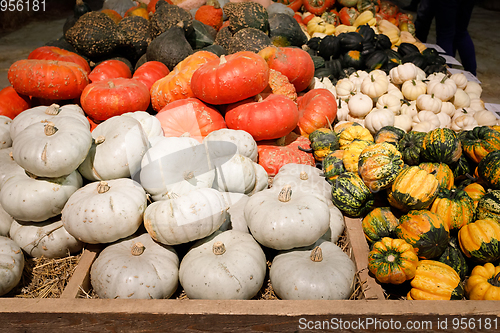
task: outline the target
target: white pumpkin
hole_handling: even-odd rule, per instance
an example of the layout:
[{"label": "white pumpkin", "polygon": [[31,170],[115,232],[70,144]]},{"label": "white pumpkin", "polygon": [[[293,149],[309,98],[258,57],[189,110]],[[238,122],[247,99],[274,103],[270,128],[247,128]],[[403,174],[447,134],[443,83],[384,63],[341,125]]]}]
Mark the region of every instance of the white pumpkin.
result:
[{"label": "white pumpkin", "polygon": [[327,201],[324,196],[314,193],[298,191],[300,190],[292,191],[292,186],[288,185],[282,188],[274,187],[260,192],[252,196],[246,204],[244,212],[248,227],[251,233],[258,242],[263,245],[270,248],[281,250],[310,245],[316,241],[328,230],[329,226],[330,214]]},{"label": "white pumpkin", "polygon": [[92,144],[92,138],[90,130],[80,121],[72,117],[60,117],[54,118],[50,121],[46,123],[42,122],[32,124],[19,132],[13,141],[12,150],[14,160],[22,167],[29,172],[40,177],[59,177],[67,175],[75,171],[78,167],[85,159]]},{"label": "white pumpkin", "polygon": [[444,102],[450,100],[455,94],[457,90],[456,82],[446,76],[444,76],[441,80],[437,79],[433,79],[428,82],[427,87],[427,94],[432,95],[437,98]]},{"label": "white pumpkin", "polygon": [[421,80],[409,80],[407,81],[406,81],[402,84],[401,91],[405,99],[410,101],[417,100],[417,98],[421,95],[425,94],[427,90],[427,85]]},{"label": "white pumpkin", "polygon": [[428,132],[433,130],[436,128],[434,124],[432,122],[428,121],[422,121],[418,123],[414,123],[414,124],[412,127],[412,131],[423,132]]},{"label": "white pumpkin", "polygon": [[354,94],[356,94],[356,86],[352,81],[347,78],[345,78],[339,80],[336,85],[336,90],[338,98],[345,100],[349,98]]},{"label": "white pumpkin", "polygon": [[8,236],[11,225],[14,220],[12,216],[11,216],[4,210],[2,205],[0,205],[0,236]]},{"label": "white pumpkin", "polygon": [[329,90],[336,98],[337,96],[336,88],[328,77],[324,77],[320,78],[314,77],[314,78],[311,82],[308,87],[308,90],[316,89],[321,88]]},{"label": "white pumpkin", "polygon": [[357,71],[351,74],[348,79],[353,83],[354,83],[355,89],[354,93],[359,93],[361,89],[361,85],[364,79],[365,78],[369,75],[368,72],[367,72],[363,70],[357,70]]},{"label": "white pumpkin", "polygon": [[455,108],[460,108],[469,107],[470,105],[470,99],[469,95],[463,90],[458,88],[457,89],[453,98],[452,99],[453,105],[454,103]]},{"label": "white pumpkin", "polygon": [[477,112],[470,108],[457,108],[451,117],[452,117],[452,121],[457,118],[464,115],[471,116],[472,116]]},{"label": "white pumpkin", "polygon": [[440,112],[436,114],[439,119],[440,123],[440,128],[449,128],[451,123],[451,118],[448,114],[441,112]]},{"label": "white pumpkin", "polygon": [[114,116],[97,125],[92,134],[94,142],[86,158],[78,168],[83,177],[91,181],[102,180],[107,180],[130,177],[135,175],[139,171],[142,158],[150,146],[147,136],[139,121],[132,117],[122,116]]},{"label": "white pumpkin", "polygon": [[437,99],[434,95],[426,94],[422,94],[417,98],[416,103],[417,107],[419,110],[423,110],[430,111],[436,114],[440,112],[442,104],[442,102],[438,97]]},{"label": "white pumpkin", "polygon": [[90,244],[113,242],[121,238],[127,237],[135,233],[143,221],[143,214],[147,205],[147,198],[144,189],[136,182],[128,178],[120,178],[107,181],[93,182],[86,185],[75,192],[69,199],[63,209],[61,219],[66,230],[77,239]]},{"label": "white pumpkin", "polygon": [[462,115],[453,119],[450,128],[455,131],[458,132],[470,130],[471,130],[479,125],[478,124],[474,117],[471,115]]},{"label": "white pumpkin", "polygon": [[17,286],[21,279],[25,263],[23,251],[12,239],[6,237],[0,236],[0,296],[3,296]]},{"label": "white pumpkin", "polygon": [[226,129],[225,128],[214,131],[210,133],[204,138],[203,142],[208,145],[207,150],[213,151],[218,149],[222,149],[227,150],[227,148],[222,145],[210,145],[210,143],[220,141],[232,143],[236,146],[236,152],[242,155],[247,157],[255,162],[257,161],[258,151],[256,142],[251,135],[247,132],[242,130]]},{"label": "white pumpkin", "polygon": [[427,77],[427,75],[424,70],[417,66],[416,68],[417,70],[416,80],[425,80]]},{"label": "white pumpkin", "polygon": [[91,267],[90,276],[93,289],[101,299],[158,299],[169,298],[178,288],[178,275],[179,259],[176,252],[172,247],[156,243],[145,233],[138,236],[126,238],[108,246],[100,253]]},{"label": "white pumpkin", "polygon": [[250,196],[254,194],[267,188],[268,188],[269,184],[269,176],[267,172],[263,166],[259,164],[254,162],[252,165],[253,165],[255,174],[255,185],[251,192],[247,194]]},{"label": "white pumpkin", "polygon": [[39,178],[31,177],[24,173],[11,177],[5,181],[0,192],[0,202],[7,213],[17,220],[22,221],[42,222],[61,213],[63,208],[70,197],[82,186],[83,182],[81,175],[76,171],[73,172],[67,176],[58,178]]},{"label": "white pumpkin", "polygon": [[400,109],[400,114],[403,115],[407,115],[411,117],[412,119],[416,114],[417,116],[418,111],[419,111],[416,105],[416,100],[409,102],[403,102]]},{"label": "white pumpkin", "polygon": [[391,82],[397,85],[403,84],[406,81],[416,79],[417,73],[418,75],[417,68],[413,63],[407,62],[409,63],[402,64],[397,66],[393,68],[389,71],[389,75]]},{"label": "white pumpkin", "polygon": [[343,100],[340,97],[337,101],[337,120],[340,121],[347,121],[349,113],[349,111],[348,102]]},{"label": "white pumpkin", "polygon": [[447,101],[448,102],[442,102],[440,113],[444,113],[452,117],[456,110],[455,106],[451,102]]},{"label": "white pumpkin", "polygon": [[224,222],[227,217],[227,205],[221,193],[215,189],[209,188],[200,188],[183,195],[175,198],[157,201],[149,205],[144,213],[144,224],[146,229],[153,239],[163,244],[172,245],[182,244],[208,236],[218,229]]},{"label": "white pumpkin", "polygon": [[373,135],[379,131],[382,127],[387,126],[394,126],[395,116],[394,112],[388,109],[378,109],[374,108],[365,118],[365,126],[370,132]]},{"label": "white pumpkin", "polygon": [[373,108],[373,101],[370,96],[362,93],[358,93],[349,97],[348,105],[350,116],[357,118],[363,119]]},{"label": "white pumpkin", "polygon": [[154,116],[145,111],[137,111],[133,112],[128,112],[121,115],[128,116],[133,118],[139,121],[149,140],[154,137],[163,136],[163,130],[161,126],[161,122]]},{"label": "white pumpkin", "polygon": [[[215,177],[215,170],[210,161],[209,155],[204,144],[200,144],[196,139],[188,137],[164,137],[146,152],[142,159],[140,171],[135,178],[152,197],[154,201],[165,199],[174,196],[179,196],[196,189],[212,187]],[[223,144],[231,150],[227,155],[232,156],[236,151],[236,146],[229,142],[216,141]]]},{"label": "white pumpkin", "polygon": [[371,74],[364,79],[361,85],[361,93],[368,95],[371,99],[376,99],[386,93],[387,94],[389,81],[387,79],[385,75],[384,76],[377,74]]},{"label": "white pumpkin", "polygon": [[1,190],[5,182],[10,178],[17,175],[25,175],[26,173],[24,169],[15,162],[12,156],[12,147],[0,149],[0,190]]},{"label": "white pumpkin", "polygon": [[356,123],[364,127],[365,122],[364,118],[361,118],[353,117],[350,115],[349,116],[348,114],[347,121],[352,123]]},{"label": "white pumpkin", "polygon": [[483,90],[480,84],[474,81],[468,81],[464,91],[470,95],[468,96],[472,96],[472,95],[478,98],[480,98]]},{"label": "white pumpkin", "polygon": [[[417,131],[419,131],[425,132],[419,129],[426,128],[430,128],[431,131],[432,130],[438,128],[441,124],[437,115],[430,111],[421,111],[417,114],[413,118],[412,130],[416,131],[415,126],[422,122],[426,124],[418,126],[419,130]],[[426,130],[428,131],[424,131],[427,132],[430,130]]]},{"label": "white pumpkin", "polygon": [[404,99],[403,93],[402,92],[399,87],[398,87],[391,82],[389,82],[387,93],[393,95],[395,95],[400,100]]},{"label": "white pumpkin", "polygon": [[478,111],[473,114],[474,119],[475,119],[478,124],[478,126],[495,126],[498,120],[497,116],[492,112],[487,110],[481,110],[483,111]]},{"label": "white pumpkin", "polygon": [[222,192],[235,192],[249,194],[254,189],[256,180],[254,162],[249,158],[239,154],[235,154],[227,160],[224,158],[211,160],[214,164],[216,175],[212,187]]},{"label": "white pumpkin", "polygon": [[86,125],[90,132],[90,124],[86,117],[82,108],[75,104],[71,104],[60,106],[56,104],[53,104],[49,106],[38,106],[25,110],[14,118],[10,126],[10,132],[12,140],[16,138],[18,133],[30,125],[35,123],[39,123],[43,121],[52,121],[52,119],[59,117],[72,117],[82,122],[82,124]]},{"label": "white pumpkin", "polygon": [[191,299],[208,299],[215,300],[238,299],[243,300],[250,299],[256,295],[263,285],[267,270],[266,257],[261,247],[250,234],[232,230],[217,232],[213,236],[196,243],[187,253],[182,260],[179,269],[179,280],[187,295]]},{"label": "white pumpkin", "polygon": [[320,169],[313,166],[293,163],[289,163],[281,167],[279,171],[273,179],[273,187],[281,188],[286,185],[292,186],[292,192],[295,191],[308,192],[312,194],[316,193],[323,195],[326,199],[330,200],[332,199],[331,190],[331,185],[326,180]]},{"label": "white pumpkin", "polygon": [[233,230],[249,233],[246,221],[244,217],[244,208],[250,197],[246,195],[241,193],[221,192],[222,195],[228,208],[227,213],[226,219],[219,229],[220,231]]},{"label": "white pumpkin", "polygon": [[376,103],[376,108],[379,109],[383,109],[385,108],[391,110],[395,115],[398,114],[401,107],[401,101],[399,97],[393,94],[387,93],[379,97]]},{"label": "white pumpkin", "polygon": [[406,132],[410,131],[412,128],[413,120],[412,122],[412,117],[408,115],[404,115],[403,114],[399,115],[396,115],[395,118],[394,123],[394,127],[400,128]]},{"label": "white pumpkin", "polygon": [[327,232],[321,237],[322,239],[336,243],[343,232],[345,228],[345,222],[343,214],[333,203],[334,202],[329,202],[330,216],[330,226]]},{"label": "white pumpkin", "polygon": [[337,300],[348,299],[351,295],[354,289],[354,282],[356,270],[354,263],[338,246],[331,242],[323,241],[312,250],[306,249],[287,251],[276,255],[271,265],[270,272],[270,279],[274,290],[278,297],[285,300]]},{"label": "white pumpkin", "polygon": [[462,73],[455,73],[450,76],[450,77],[453,81],[454,80],[457,86],[457,88],[461,89],[465,89],[467,85],[468,81],[466,76]]},{"label": "white pumpkin", "polygon": [[440,82],[444,77],[448,76],[445,73],[441,72],[435,72],[433,73],[428,75],[426,79],[427,79],[427,81],[435,80],[439,80]]},{"label": "white pumpkin", "polygon": [[470,105],[469,107],[475,111],[481,111],[485,110],[485,104],[483,100],[479,98],[471,98],[470,101]]},{"label": "white pumpkin", "polygon": [[1,115],[0,116],[0,149],[7,148],[12,146],[12,139],[10,135],[10,125],[12,121],[9,117]]},{"label": "white pumpkin", "polygon": [[83,248],[83,243],[68,233],[60,219],[54,218],[41,222],[23,222],[14,220],[10,229],[10,236],[29,256],[37,258],[43,257],[48,258],[60,258],[79,251]]}]

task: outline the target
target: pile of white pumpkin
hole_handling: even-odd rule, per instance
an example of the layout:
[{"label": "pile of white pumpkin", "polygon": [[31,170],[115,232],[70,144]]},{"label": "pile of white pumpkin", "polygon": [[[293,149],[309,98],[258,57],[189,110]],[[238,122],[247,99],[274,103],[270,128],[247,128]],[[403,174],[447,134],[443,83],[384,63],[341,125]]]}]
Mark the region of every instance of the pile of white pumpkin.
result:
[{"label": "pile of white pumpkin", "polygon": [[[91,268],[91,283],[99,298],[170,298],[180,283],[189,298],[214,299],[249,299],[255,296],[263,286],[267,272],[267,260],[273,260],[269,274],[275,293],[282,299],[346,299],[353,293],[355,264],[335,243],[344,230],[344,220],[340,211],[332,204],[330,186],[317,168],[289,163],[275,176],[272,187],[268,189],[268,174],[257,162],[257,144],[249,134],[243,131],[224,129],[212,132],[201,143],[189,136],[164,137],[159,120],[148,113],[140,111],[113,117],[99,124],[92,132],[81,108],[75,105],[37,107],[24,111],[11,122],[7,120],[0,133],[5,142],[0,152],[0,295],[6,294],[19,283],[24,265],[24,254],[35,257],[56,258],[79,252],[87,244],[105,244],[104,248]],[[185,243],[190,249],[181,259],[175,247]],[[265,247],[278,251],[274,258],[266,258]]]},{"label": "pile of white pumpkin", "polygon": [[333,86],[328,79],[316,79],[310,86],[316,88],[321,87],[330,89],[338,99],[338,110],[337,117],[340,122],[353,121],[365,126],[373,134],[385,126],[392,126],[408,131],[428,132],[436,128],[449,128],[457,132],[473,129],[478,126],[490,126],[497,125],[499,120],[493,112],[485,109],[485,104],[481,98],[482,88],[480,84],[474,81],[470,81],[462,72],[449,75],[442,73],[434,73],[427,76],[423,70],[411,63],[404,63],[390,70],[389,75],[380,70],[374,70],[370,72],[359,70],[348,77],[340,80]]}]

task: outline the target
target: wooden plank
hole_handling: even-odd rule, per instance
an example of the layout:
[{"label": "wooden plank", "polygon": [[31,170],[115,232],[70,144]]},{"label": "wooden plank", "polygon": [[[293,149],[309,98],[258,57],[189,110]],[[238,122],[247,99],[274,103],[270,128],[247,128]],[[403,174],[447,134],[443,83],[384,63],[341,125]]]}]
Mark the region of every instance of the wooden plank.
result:
[{"label": "wooden plank", "polygon": [[103,247],[99,245],[88,245],[85,249],[75,270],[64,290],[60,298],[65,299],[73,299],[78,297],[82,294],[82,290],[86,292],[90,290],[90,269],[92,264]]},{"label": "wooden plank", "polygon": [[366,300],[385,300],[385,296],[382,288],[373,277],[369,273],[368,268],[368,260],[369,248],[362,229],[361,219],[357,219],[345,217],[346,230],[351,246],[359,277],[362,282],[362,287]]}]

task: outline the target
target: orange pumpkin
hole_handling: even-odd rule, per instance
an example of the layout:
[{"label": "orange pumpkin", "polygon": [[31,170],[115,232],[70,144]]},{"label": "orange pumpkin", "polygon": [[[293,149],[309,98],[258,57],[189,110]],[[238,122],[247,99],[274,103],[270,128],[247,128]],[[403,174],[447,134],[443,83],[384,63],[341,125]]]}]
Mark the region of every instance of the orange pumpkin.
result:
[{"label": "orange pumpkin", "polygon": [[28,96],[18,94],[12,86],[8,86],[0,91],[0,115],[6,116],[13,119],[20,113],[25,110],[31,107],[31,101]]},{"label": "orange pumpkin", "polygon": [[91,71],[89,64],[84,58],[77,54],[54,46],[42,46],[35,49],[28,55],[28,59],[33,59],[61,61],[73,62],[79,65],[84,69],[88,75]]},{"label": "orange pumpkin", "polygon": [[298,129],[301,135],[305,135],[307,136],[311,133],[320,128],[329,128],[336,118],[337,112],[337,105],[335,97],[328,89],[321,88],[317,88],[309,91],[298,99],[299,120],[297,126]]}]

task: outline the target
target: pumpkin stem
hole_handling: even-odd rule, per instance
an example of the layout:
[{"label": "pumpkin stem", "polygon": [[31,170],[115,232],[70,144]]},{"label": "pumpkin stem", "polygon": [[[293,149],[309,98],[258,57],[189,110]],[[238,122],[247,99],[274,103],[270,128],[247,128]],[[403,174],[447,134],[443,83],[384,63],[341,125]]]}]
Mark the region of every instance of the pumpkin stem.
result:
[{"label": "pumpkin stem", "polygon": [[191,137],[191,134],[189,132],[185,132],[179,137]]},{"label": "pumpkin stem", "polygon": [[301,171],[303,172],[300,172],[299,178],[302,180],[306,180],[308,179],[308,175],[305,171]]},{"label": "pumpkin stem", "polygon": [[291,185],[285,185],[281,190],[278,196],[278,200],[281,202],[287,202],[291,200],[291,196],[292,192]]},{"label": "pumpkin stem", "polygon": [[373,75],[371,75],[371,82],[375,82],[375,80]]},{"label": "pumpkin stem", "polygon": [[60,107],[59,105],[54,103],[55,104],[50,105],[45,111],[45,114],[50,115],[57,115],[60,111]]},{"label": "pumpkin stem", "polygon": [[221,55],[220,57],[220,61],[219,65],[222,65],[226,63],[227,62],[225,58],[225,55]]},{"label": "pumpkin stem", "polygon": [[100,181],[98,185],[97,186],[97,192],[100,194],[107,193],[105,192],[109,191],[110,187],[106,181]]},{"label": "pumpkin stem", "polygon": [[108,87],[111,89],[115,88],[115,83],[114,85],[113,81],[108,81]]},{"label": "pumpkin stem", "polygon": [[224,243],[220,241],[218,241],[213,244],[213,253],[216,255],[221,255],[225,253],[226,251],[226,249]]},{"label": "pumpkin stem", "polygon": [[194,178],[194,172],[192,171],[184,171],[183,176],[183,177],[185,180],[189,180],[193,178]]},{"label": "pumpkin stem", "polygon": [[444,84],[444,83],[448,77],[446,76],[444,76],[442,80],[441,79],[440,83]]},{"label": "pumpkin stem", "polygon": [[494,276],[487,281],[491,284],[491,285],[496,287],[500,287],[500,272],[498,273]]},{"label": "pumpkin stem", "polygon": [[134,244],[131,250],[131,254],[134,256],[139,256],[144,252],[145,248],[145,246],[140,242],[138,242]]},{"label": "pumpkin stem", "polygon": [[311,251],[310,258],[311,260],[315,262],[320,262],[323,260],[322,253],[322,249],[318,246],[317,246]]},{"label": "pumpkin stem", "polygon": [[313,149],[311,148],[307,149],[300,146],[298,146],[298,149],[304,152],[309,153],[313,153]]},{"label": "pumpkin stem", "polygon": [[25,169],[25,173],[32,179],[38,179],[39,177],[32,173],[26,170]]},{"label": "pumpkin stem", "polygon": [[412,79],[412,83],[415,87],[416,85],[415,79]]},{"label": "pumpkin stem", "polygon": [[258,102],[262,102],[264,100],[262,96],[263,95],[257,94],[254,98],[255,101]]},{"label": "pumpkin stem", "polygon": [[46,136],[50,136],[55,134],[58,130],[54,125],[54,123],[50,122],[48,122],[44,127],[44,133]]},{"label": "pumpkin stem", "polygon": [[98,145],[104,142],[105,141],[105,137],[102,135],[101,135],[97,137],[94,141],[96,145]]}]

